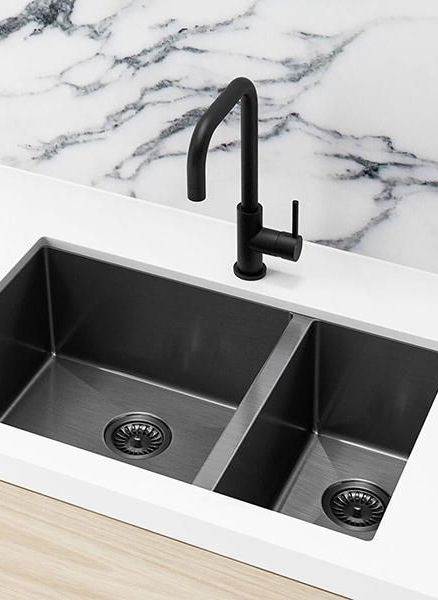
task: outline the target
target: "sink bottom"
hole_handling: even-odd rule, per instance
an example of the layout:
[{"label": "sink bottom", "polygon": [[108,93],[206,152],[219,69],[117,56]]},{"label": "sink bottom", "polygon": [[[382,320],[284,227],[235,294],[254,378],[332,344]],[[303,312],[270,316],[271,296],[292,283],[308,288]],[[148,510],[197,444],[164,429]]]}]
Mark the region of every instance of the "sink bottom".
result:
[{"label": "sink bottom", "polygon": [[333,484],[351,479],[371,482],[391,495],[405,466],[406,459],[325,435],[312,434],[302,455],[300,462],[295,468],[273,508],[278,512],[332,529],[366,539],[372,539],[376,531],[361,531],[360,527],[350,528],[337,524],[326,515],[322,503],[324,492]]},{"label": "sink bottom", "polygon": [[[155,382],[118,373],[98,366],[68,358],[51,357],[32,382],[3,416],[1,422],[65,443],[187,482],[192,482],[215,443],[235,412],[235,407],[230,406],[163,386]],[[132,458],[110,450],[105,444],[104,435],[107,424],[124,413],[148,413],[165,422],[171,430],[171,442],[161,454],[142,458]]]}]

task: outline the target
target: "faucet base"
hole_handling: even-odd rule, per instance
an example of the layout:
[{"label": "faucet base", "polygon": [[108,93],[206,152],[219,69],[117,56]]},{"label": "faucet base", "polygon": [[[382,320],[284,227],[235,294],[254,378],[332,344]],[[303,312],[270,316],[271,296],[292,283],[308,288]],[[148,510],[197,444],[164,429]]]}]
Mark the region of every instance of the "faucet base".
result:
[{"label": "faucet base", "polygon": [[233,267],[234,274],[241,279],[246,280],[259,280],[263,278],[265,276],[266,272],[266,266],[263,262],[260,271],[254,274],[249,274],[241,271],[236,261]]}]

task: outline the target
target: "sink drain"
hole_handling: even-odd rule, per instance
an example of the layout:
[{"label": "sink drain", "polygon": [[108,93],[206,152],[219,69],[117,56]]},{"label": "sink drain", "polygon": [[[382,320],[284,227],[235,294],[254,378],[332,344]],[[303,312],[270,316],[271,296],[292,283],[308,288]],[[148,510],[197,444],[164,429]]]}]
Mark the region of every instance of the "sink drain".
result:
[{"label": "sink drain", "polygon": [[163,452],[169,445],[171,441],[171,430],[164,421],[152,415],[145,413],[128,413],[119,416],[109,422],[104,431],[104,440],[109,449],[119,454],[133,459],[154,457]]},{"label": "sink drain", "polygon": [[356,530],[369,531],[377,528],[383,516],[389,500],[389,496],[386,492],[376,485],[370,482],[359,480],[346,480],[331,485],[324,493],[322,499],[322,505],[328,517],[337,524],[346,528]]}]

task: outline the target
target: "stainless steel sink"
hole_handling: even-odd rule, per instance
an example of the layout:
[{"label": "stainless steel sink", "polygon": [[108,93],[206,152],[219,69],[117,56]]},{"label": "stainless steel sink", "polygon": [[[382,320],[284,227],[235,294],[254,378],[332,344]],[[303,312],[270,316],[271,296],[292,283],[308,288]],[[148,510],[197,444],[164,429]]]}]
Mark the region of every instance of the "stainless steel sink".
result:
[{"label": "stainless steel sink", "polygon": [[260,393],[261,380],[255,382],[198,476],[196,483],[224,494],[313,523],[365,539],[373,537],[438,390],[438,353],[346,328],[295,316],[277,347],[281,349],[274,368],[266,366],[259,378],[266,380],[266,388]]},{"label": "stainless steel sink", "polygon": [[[290,319],[289,313],[100,261],[50,248],[41,248],[21,269],[0,294],[0,406],[2,422],[75,446],[191,483],[235,411]],[[104,432],[112,420],[127,414],[128,418],[116,433],[115,445]],[[167,425],[171,433],[171,442],[166,446]],[[162,437],[161,451],[155,452]]]},{"label": "stainless steel sink", "polygon": [[0,289],[0,420],[10,425],[273,510],[367,540],[373,537],[438,389],[438,353],[319,321],[284,311],[51,247],[40,247],[18,266]]}]

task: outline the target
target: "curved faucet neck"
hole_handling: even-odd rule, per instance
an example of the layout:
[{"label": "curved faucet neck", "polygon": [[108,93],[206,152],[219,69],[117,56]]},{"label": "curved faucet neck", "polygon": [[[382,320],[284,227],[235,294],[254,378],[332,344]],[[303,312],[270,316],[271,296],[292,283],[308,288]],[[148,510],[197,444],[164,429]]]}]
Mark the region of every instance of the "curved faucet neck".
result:
[{"label": "curved faucet neck", "polygon": [[257,211],[258,205],[258,104],[256,88],[248,78],[240,77],[233,80],[205,112],[197,124],[191,139],[188,155],[187,170],[188,198],[193,201],[200,201],[205,200],[206,158],[211,138],[215,130],[237,103],[241,100],[241,207],[243,211],[251,213]]}]

